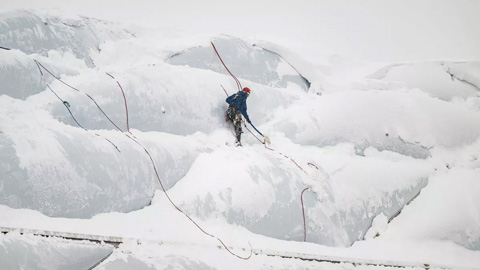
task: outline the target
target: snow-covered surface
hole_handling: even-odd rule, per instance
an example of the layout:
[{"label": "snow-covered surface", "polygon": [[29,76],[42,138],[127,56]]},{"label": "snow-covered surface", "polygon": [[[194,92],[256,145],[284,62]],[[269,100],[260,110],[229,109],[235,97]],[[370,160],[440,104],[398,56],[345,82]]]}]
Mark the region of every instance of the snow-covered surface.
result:
[{"label": "snow-covered surface", "polygon": [[[309,84],[291,65],[278,55],[274,53],[254,47],[247,43],[237,38],[226,36],[212,39],[219,54],[229,56],[224,59],[226,66],[233,66],[228,70],[237,76],[246,80],[271,87],[282,88],[299,88],[305,91],[309,90]],[[221,62],[216,57],[212,58],[212,47],[196,47],[174,55],[165,62],[176,65],[185,65],[192,67],[203,69],[209,69],[221,73],[228,74]]]},{"label": "snow-covered surface", "polygon": [[[0,24],[8,35],[0,36],[13,50],[0,50],[0,68],[6,72],[1,79],[9,82],[0,91],[0,226],[123,237],[129,239],[96,269],[235,269],[296,268],[354,269],[353,263],[336,265],[255,254],[250,260],[241,260],[218,247],[220,239],[238,255],[248,256],[250,249],[355,259],[405,262],[409,265],[429,264],[472,269],[480,266],[480,161],[480,111],[478,62],[456,62],[440,61],[386,64],[357,62],[338,56],[314,55],[315,63],[280,44],[228,36],[186,36],[170,30],[111,23],[73,15],[18,11],[2,14]],[[61,251],[68,255],[83,252],[76,244],[53,240],[47,243],[40,237],[10,233],[0,236],[0,260],[13,269],[21,269],[22,251],[28,255],[27,263],[39,269],[59,269],[63,267],[50,255]],[[253,124],[273,141],[269,150],[246,130],[242,137],[244,148],[233,147],[233,128],[223,118],[226,97],[221,85],[232,95],[237,85],[222,67],[209,41],[215,43],[228,66],[252,92],[248,100],[248,112]],[[39,30],[35,36],[43,42],[30,41],[31,30],[46,25],[51,33],[69,33],[50,36]],[[105,248],[93,247],[85,255],[94,254],[98,260],[105,256]],[[307,188],[303,196],[306,224],[304,233],[301,194]],[[56,79],[33,61],[38,61],[62,81]],[[48,249],[44,258],[38,249]],[[192,220],[208,233],[203,233]]]},{"label": "snow-covered surface", "polygon": [[479,90],[477,86],[479,82],[477,82],[478,78],[474,74],[478,74],[479,62],[463,63],[425,62],[427,63],[420,63],[400,64],[388,66],[381,70],[370,76],[370,78],[388,81],[397,82],[403,87],[412,88],[417,88],[421,89],[433,97],[448,101],[454,98],[461,98],[465,99],[471,97],[476,97]]},{"label": "snow-covered surface", "polygon": [[42,238],[40,239],[32,235],[25,235],[21,236],[17,233],[14,232],[4,235],[0,239],[0,269],[61,269],[82,270],[89,269],[95,265],[101,260],[109,255],[114,249],[110,246],[94,245],[87,242],[73,244],[69,241],[56,239]]}]

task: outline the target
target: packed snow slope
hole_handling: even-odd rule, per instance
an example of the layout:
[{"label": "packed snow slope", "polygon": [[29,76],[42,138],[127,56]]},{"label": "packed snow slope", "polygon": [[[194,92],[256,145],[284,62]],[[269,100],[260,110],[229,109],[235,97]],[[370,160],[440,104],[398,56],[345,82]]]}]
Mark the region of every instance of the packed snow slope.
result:
[{"label": "packed snow slope", "polygon": [[[228,36],[187,36],[178,32],[111,23],[78,16],[64,17],[46,12],[16,11],[0,15],[0,51],[0,153],[0,226],[70,231],[176,241],[203,241],[185,236],[192,228],[185,216],[174,217],[171,202],[188,215],[225,236],[234,230],[237,245],[245,245],[239,238],[252,238],[261,246],[303,250],[323,250],[293,243],[303,241],[334,247],[348,247],[365,257],[372,257],[366,250],[394,250],[404,242],[430,252],[426,257],[435,262],[468,267],[480,262],[480,163],[478,159],[480,148],[480,63],[436,61],[416,63],[374,64],[353,62],[338,56],[326,57],[322,63],[309,62],[280,44]],[[252,92],[247,102],[251,122],[273,142],[269,149],[264,146],[262,136],[249,126],[244,129],[241,148],[233,147],[233,124],[224,120],[225,98],[238,90],[235,82],[222,65],[209,41],[214,43],[228,68]],[[21,244],[13,244],[11,235],[0,237],[0,260],[12,263],[7,254]],[[134,264],[143,264],[150,254],[138,253]],[[451,252],[447,257],[429,249],[438,246]],[[199,268],[209,269],[219,267],[206,261]],[[384,257],[389,260],[401,255],[393,251]],[[411,260],[422,261],[417,253]],[[302,200],[306,222],[304,231]]]}]

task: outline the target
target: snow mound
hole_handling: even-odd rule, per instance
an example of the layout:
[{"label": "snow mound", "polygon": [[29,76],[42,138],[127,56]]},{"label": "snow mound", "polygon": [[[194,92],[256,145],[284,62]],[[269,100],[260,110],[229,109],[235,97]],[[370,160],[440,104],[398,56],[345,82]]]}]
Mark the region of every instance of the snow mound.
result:
[{"label": "snow mound", "polygon": [[[1,96],[0,101],[1,107],[0,140],[2,162],[0,166],[3,172],[0,199],[0,203],[14,207],[35,209],[52,216],[79,217],[87,218],[101,212],[118,211],[130,211],[141,208],[149,203],[158,182],[150,162],[143,149],[119,132],[90,132],[77,127],[71,127],[54,120],[45,111],[36,109],[24,102]],[[138,134],[139,140],[151,150],[154,162],[162,166],[159,175],[167,188],[173,186],[186,171],[200,148],[187,140],[166,134],[144,137]],[[24,125],[30,121],[31,125]]]},{"label": "snow mound", "polygon": [[[227,36],[223,36],[212,40],[219,53],[226,65],[233,74],[239,78],[267,86],[281,88],[294,87],[299,88],[305,91],[309,90],[309,83],[287,62],[279,55],[272,52],[248,45],[245,41],[237,38]],[[225,68],[217,57],[213,48],[209,47],[195,47],[171,56],[166,63],[177,65],[187,65],[195,68],[212,70],[219,73],[228,74]],[[242,86],[247,86],[245,82]]]},{"label": "snow mound", "polygon": [[125,30],[111,27],[111,23],[78,16],[71,16],[47,13],[42,15],[38,12],[21,10],[4,13],[0,13],[0,39],[5,49],[0,49],[0,79],[2,83],[0,93],[14,98],[23,99],[45,90],[47,84],[53,81],[52,77],[42,77],[41,72],[33,60],[38,60],[47,65],[55,75],[66,74],[78,74],[77,70],[93,66],[91,51],[99,51],[99,45],[108,40],[114,40],[133,37]]},{"label": "snow mound", "polygon": [[14,50],[9,51],[0,49],[0,79],[2,82],[2,86],[0,89],[0,95],[7,95],[13,98],[20,99],[25,99],[30,96],[38,93],[44,90],[47,84],[43,80],[34,61],[29,57],[20,51]]},{"label": "snow mound", "polygon": [[48,14],[40,15],[39,13],[25,10],[19,10],[0,14],[0,40],[2,40],[2,47],[19,50],[27,54],[37,53],[45,56],[49,50],[57,50],[63,52],[70,51],[79,58],[84,60],[89,66],[92,66],[92,61],[90,55],[90,50],[98,50],[99,44],[107,40],[114,39],[131,37],[131,34],[123,30],[115,31],[118,27],[112,28],[113,23],[77,16],[67,16],[58,14]]},{"label": "snow mound", "polygon": [[[473,75],[478,68],[478,64],[472,63],[432,62],[422,62],[418,63],[397,64],[386,66],[368,77],[371,79],[375,79],[390,82],[397,82],[407,88],[417,88],[433,97],[448,101],[459,97],[465,99],[471,97],[477,97],[480,93],[479,87],[474,84],[480,82],[478,76]],[[473,74],[467,76],[463,74]]]},{"label": "snow mound", "polygon": [[[297,143],[304,145],[326,146],[346,142],[354,143],[359,154],[363,153],[365,149],[371,146],[381,150],[387,150],[418,158],[427,158],[431,155],[429,150],[435,145],[450,147],[462,146],[475,142],[480,134],[480,127],[476,124],[480,119],[477,113],[455,104],[445,102],[432,98],[424,93],[417,90],[405,90],[398,91],[381,91],[377,90],[363,91],[342,91],[319,97],[314,97],[295,101],[287,110],[278,113],[269,124],[271,130],[282,131],[286,137]],[[453,132],[460,129],[465,132]]]},{"label": "snow mound", "polygon": [[[448,240],[472,250],[480,250],[480,214],[475,208],[480,202],[477,195],[480,190],[480,184],[478,180],[480,176],[480,171],[478,168],[474,170],[469,170],[461,168],[457,168],[446,172],[440,173],[430,179],[430,183],[419,198],[403,210],[401,215],[391,223],[385,234],[386,239],[397,239],[402,238],[409,239],[418,238],[430,240],[437,239]],[[462,212],[457,210],[462,208]],[[446,215],[442,213],[451,213]]]},{"label": "snow mound", "polygon": [[[314,161],[318,168],[305,171],[299,170],[291,160],[269,151],[252,152],[246,147],[240,150],[233,148],[219,149],[211,153],[200,155],[184,178],[169,191],[173,199],[180,204],[182,209],[192,215],[207,219],[223,218],[230,223],[242,226],[256,233],[280,239],[302,241],[304,236],[300,198],[302,191],[307,186],[312,190],[304,197],[307,214],[307,241],[334,246],[348,246],[362,238],[376,215],[385,211],[391,218],[427,184],[426,178],[433,170],[432,165],[424,161],[400,156],[390,157],[369,149],[367,157],[358,157],[352,149],[345,153],[342,147],[326,151],[305,151],[302,155],[305,159],[294,158],[301,164]],[[328,159],[333,156],[338,160],[344,160],[344,164],[336,164],[330,169]],[[212,162],[218,166],[213,171],[207,166]],[[336,173],[338,166],[343,167],[341,172]],[[246,158],[248,163],[237,163]],[[290,151],[294,152],[295,146],[290,146]],[[370,190],[365,186],[376,186]],[[248,202],[242,199],[248,195]],[[346,189],[352,192],[345,193]],[[409,174],[402,173],[407,170]]]}]

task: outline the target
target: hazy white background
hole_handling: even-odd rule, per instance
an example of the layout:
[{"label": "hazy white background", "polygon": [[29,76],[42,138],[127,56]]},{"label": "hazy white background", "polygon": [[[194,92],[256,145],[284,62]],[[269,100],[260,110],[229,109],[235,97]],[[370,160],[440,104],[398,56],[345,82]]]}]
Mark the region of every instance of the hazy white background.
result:
[{"label": "hazy white background", "polygon": [[[370,61],[390,61],[479,59],[480,1],[422,1],[402,0],[270,2],[247,0],[227,3],[219,0],[201,1],[50,1],[46,3],[20,0],[0,1],[0,9],[23,8],[61,8],[62,12],[82,14],[100,18],[179,28],[184,31],[142,31],[137,39],[125,34],[125,26],[85,20],[98,28],[102,51],[91,54],[96,66],[88,68],[83,60],[61,46],[77,49],[77,43],[58,36],[60,46],[44,54],[0,50],[3,81],[14,83],[11,93],[32,80],[38,88],[26,87],[25,101],[0,94],[0,128],[7,155],[5,168],[11,171],[10,164],[27,169],[33,183],[40,206],[68,205],[68,212],[88,206],[102,206],[104,202],[89,200],[91,194],[119,197],[111,202],[123,204],[135,193],[146,194],[154,174],[143,151],[105,121],[96,126],[98,110],[94,104],[57,81],[50,84],[71,106],[73,112],[107,138],[119,143],[122,155],[103,141],[63,121],[71,118],[62,103],[38,82],[39,73],[32,59],[51,64],[72,85],[90,93],[120,121],[124,119],[124,104],[117,87],[104,71],[112,72],[126,88],[134,135],[151,150],[167,179],[176,183],[168,192],[182,210],[196,213],[207,231],[214,232],[233,247],[247,247],[248,242],[258,250],[275,250],[335,257],[445,264],[472,270],[480,265],[480,130],[480,62],[454,63],[433,62],[401,65],[359,64],[337,57],[328,58],[331,63],[319,62],[316,58],[333,53]],[[111,269],[122,263],[127,269],[149,268],[166,269],[170,265],[196,265],[206,269],[316,269],[318,263],[264,256],[241,262],[217,246],[217,240],[206,236],[170,204],[162,192],[157,192],[149,206],[127,213],[109,212],[87,219],[49,217],[37,211],[0,205],[0,225],[6,227],[120,236],[142,240],[142,245],[129,240],[98,268]],[[249,101],[249,113],[255,125],[272,139],[274,149],[286,153],[312,174],[307,176],[289,160],[267,150],[249,134],[245,134],[243,149],[228,147],[223,143],[233,141],[231,126],[221,118],[226,105],[220,83],[232,92],[236,85],[230,76],[193,67],[165,63],[166,57],[202,42],[208,46],[209,39],[189,39],[195,33],[221,33],[266,40],[265,45],[286,58],[313,83],[309,93],[293,87],[277,88],[244,79],[257,72],[250,67],[261,62],[251,53],[248,66],[241,61],[231,61],[250,74],[240,78],[255,88]],[[62,253],[67,262],[86,261],[80,255],[89,254],[74,247],[66,250],[64,240],[27,238],[14,233],[0,237],[0,264],[20,265],[23,259],[51,270]],[[368,235],[380,233],[380,237],[357,242],[350,248],[331,248],[311,243],[278,240],[287,235],[301,235],[300,191],[311,184],[313,193],[308,193],[317,204],[307,205],[309,227],[308,240],[320,227],[343,246],[358,238],[355,233],[347,237],[343,232],[365,232],[370,218],[377,217]],[[429,183],[422,193],[387,226],[385,213],[399,201],[404,201],[428,178]],[[222,54],[226,57],[244,57],[243,47],[231,43]],[[52,20],[51,29],[75,30],[68,25],[72,17],[65,16],[65,20]],[[419,148],[429,153],[430,158],[413,158],[402,153],[413,153]],[[278,239],[250,232],[251,228],[278,233]],[[232,209],[238,224],[230,224],[223,209]],[[357,268],[352,263],[324,266],[329,269]],[[212,57],[202,60],[207,67],[219,61],[208,47]],[[11,21],[10,28],[22,27],[25,20]],[[277,73],[287,74],[284,68],[269,64]],[[7,33],[0,33],[0,44],[9,39]],[[356,213],[337,220],[336,213]],[[66,193],[68,204],[54,195]],[[318,172],[306,163],[310,161],[320,166]],[[224,177],[234,169],[239,169],[241,173]],[[179,244],[157,245],[160,240]],[[118,39],[109,39],[112,32],[119,33]],[[282,231],[288,219],[291,230]],[[363,146],[363,157],[355,151]],[[19,197],[30,196],[31,192],[22,192]],[[394,148],[400,152],[383,151]],[[202,54],[192,54],[191,60]]]},{"label": "hazy white background", "polygon": [[214,33],[224,33],[246,37],[251,37],[278,42],[306,56],[311,52],[335,53],[358,60],[379,61],[450,60],[480,60],[480,1],[474,0],[375,0],[350,1],[346,0],[298,0],[294,1],[280,0],[243,0],[239,1],[207,0],[198,1],[194,0],[139,0],[135,1],[127,0],[53,0],[45,1],[23,0],[0,0],[0,11],[15,8],[57,8],[63,11],[113,20],[132,21],[139,23],[160,24],[182,29],[189,33],[203,32]]}]

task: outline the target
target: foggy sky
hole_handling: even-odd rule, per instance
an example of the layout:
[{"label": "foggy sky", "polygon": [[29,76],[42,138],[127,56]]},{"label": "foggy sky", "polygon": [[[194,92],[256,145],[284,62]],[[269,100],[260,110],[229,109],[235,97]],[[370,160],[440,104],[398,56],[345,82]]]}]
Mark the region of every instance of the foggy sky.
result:
[{"label": "foggy sky", "polygon": [[145,24],[155,24],[172,26],[193,33],[222,33],[268,40],[276,42],[296,51],[333,53],[360,60],[375,61],[453,60],[480,60],[480,1],[472,0],[301,0],[294,1],[276,0],[239,0],[235,1],[217,0],[93,0],[51,0],[47,1],[23,0],[0,0],[0,12],[16,8],[55,8],[69,12],[111,20],[127,21]]}]

